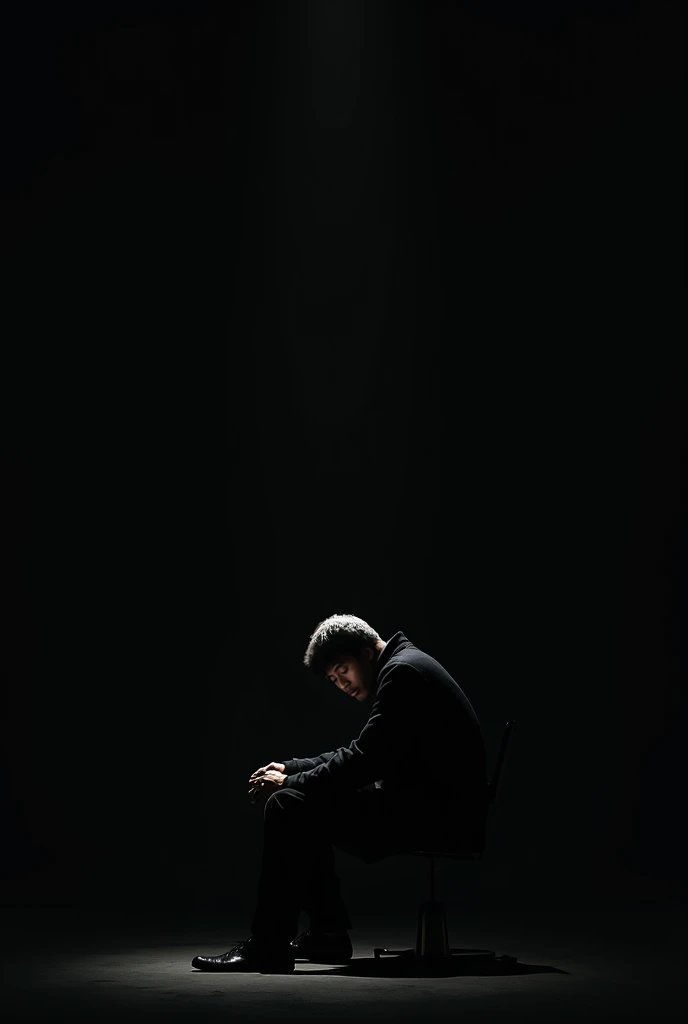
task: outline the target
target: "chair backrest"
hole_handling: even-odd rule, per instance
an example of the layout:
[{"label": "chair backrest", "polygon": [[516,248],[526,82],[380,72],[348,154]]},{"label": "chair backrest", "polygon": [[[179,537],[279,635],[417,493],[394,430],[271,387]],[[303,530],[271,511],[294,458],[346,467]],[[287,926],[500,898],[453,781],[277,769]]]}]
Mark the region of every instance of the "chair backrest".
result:
[{"label": "chair backrest", "polygon": [[502,738],[495,768],[491,779],[488,786],[488,805],[494,804],[497,797],[508,743],[515,720],[509,720],[506,724]]}]

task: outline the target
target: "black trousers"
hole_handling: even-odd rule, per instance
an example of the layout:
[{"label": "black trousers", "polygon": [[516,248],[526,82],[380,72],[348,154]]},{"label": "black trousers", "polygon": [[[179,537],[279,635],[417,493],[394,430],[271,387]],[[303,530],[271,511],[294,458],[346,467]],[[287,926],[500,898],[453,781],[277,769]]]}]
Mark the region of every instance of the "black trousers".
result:
[{"label": "black trousers", "polygon": [[[312,927],[326,930],[347,929],[352,927],[343,899],[335,867],[334,846],[370,864],[389,855],[427,848],[434,840],[447,814],[446,805],[430,801],[414,791],[358,790],[327,798],[313,797],[291,789],[280,789],[268,796],[264,808],[264,845],[256,908],[251,927],[252,935],[279,942],[292,940],[297,932],[300,910],[306,910]],[[472,818],[464,817],[463,833],[472,827]],[[454,806],[451,810],[452,823],[456,824],[457,810]]]}]

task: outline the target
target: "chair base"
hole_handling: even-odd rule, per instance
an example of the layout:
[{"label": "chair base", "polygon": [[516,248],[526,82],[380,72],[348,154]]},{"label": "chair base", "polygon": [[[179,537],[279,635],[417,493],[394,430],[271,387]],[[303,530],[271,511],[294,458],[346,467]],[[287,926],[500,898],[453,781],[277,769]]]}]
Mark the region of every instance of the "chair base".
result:
[{"label": "chair base", "polygon": [[448,961],[455,957],[478,959],[482,961],[495,959],[495,951],[482,949],[450,947],[448,940],[445,904],[436,902],[426,902],[419,907],[416,947],[414,949],[392,950],[382,947],[374,947],[374,956],[376,960],[383,956],[396,956],[407,960],[437,963],[443,961]]},{"label": "chair base", "polygon": [[495,951],[473,948],[456,948],[452,947],[444,954],[437,955],[419,954],[416,949],[396,950],[390,950],[386,948],[376,947],[373,952],[376,960],[383,956],[395,956],[414,961],[432,962],[450,960],[454,957],[461,957],[468,959],[493,960],[496,956]]}]

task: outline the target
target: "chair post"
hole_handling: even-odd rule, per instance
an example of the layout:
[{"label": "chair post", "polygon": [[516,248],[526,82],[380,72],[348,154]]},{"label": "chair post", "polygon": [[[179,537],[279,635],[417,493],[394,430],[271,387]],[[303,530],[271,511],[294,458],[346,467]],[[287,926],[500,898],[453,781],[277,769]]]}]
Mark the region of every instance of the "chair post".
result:
[{"label": "chair post", "polygon": [[429,888],[429,900],[420,906],[417,929],[416,954],[422,958],[431,958],[446,957],[450,955],[445,908],[443,903],[435,901],[435,879],[434,858],[431,854],[430,859]]}]

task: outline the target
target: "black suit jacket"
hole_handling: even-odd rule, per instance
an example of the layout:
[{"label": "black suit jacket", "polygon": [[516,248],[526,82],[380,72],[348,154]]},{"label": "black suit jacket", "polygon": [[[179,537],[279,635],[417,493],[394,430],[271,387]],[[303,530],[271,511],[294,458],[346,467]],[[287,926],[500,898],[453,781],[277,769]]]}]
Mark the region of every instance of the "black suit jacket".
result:
[{"label": "black suit jacket", "polygon": [[388,642],[375,663],[374,700],[368,720],[359,737],[348,746],[310,758],[295,758],[285,762],[286,786],[310,794],[328,795],[373,785],[385,791],[408,791],[408,795],[462,806],[467,811],[483,812],[487,789],[485,748],[480,724],[472,705],[456,681],[436,660],[413,645],[402,632],[397,632]]}]

